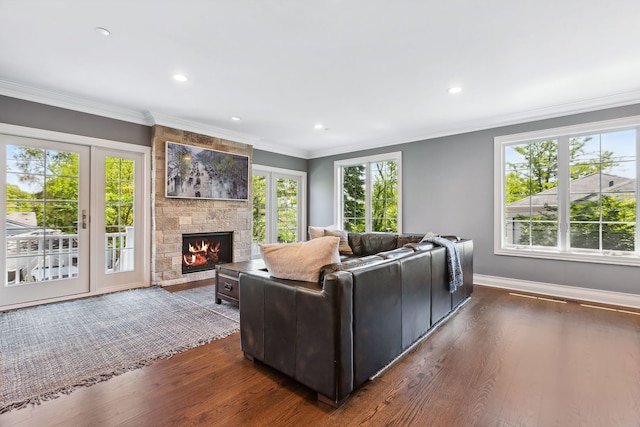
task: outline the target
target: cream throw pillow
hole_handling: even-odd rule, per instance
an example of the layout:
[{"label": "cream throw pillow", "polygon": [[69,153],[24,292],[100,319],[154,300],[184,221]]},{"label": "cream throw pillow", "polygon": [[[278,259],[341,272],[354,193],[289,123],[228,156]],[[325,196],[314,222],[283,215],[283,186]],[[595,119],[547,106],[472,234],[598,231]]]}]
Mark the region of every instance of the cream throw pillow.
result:
[{"label": "cream throw pillow", "polygon": [[308,226],[308,232],[310,239],[314,239],[325,236],[325,230],[334,231],[338,229],[336,224],[324,227],[312,226]]},{"label": "cream throw pillow", "polygon": [[340,238],[338,237],[327,236],[310,240],[305,242],[278,244],[260,244],[260,251],[268,271],[273,276],[278,278],[313,282],[318,282],[321,268],[326,265],[340,262],[340,257],[338,249]]},{"label": "cream throw pillow", "polygon": [[331,231],[326,228],[324,232],[326,236],[334,236],[340,238],[339,251],[340,255],[353,255],[353,252],[348,242],[348,236],[346,231],[340,230]]}]

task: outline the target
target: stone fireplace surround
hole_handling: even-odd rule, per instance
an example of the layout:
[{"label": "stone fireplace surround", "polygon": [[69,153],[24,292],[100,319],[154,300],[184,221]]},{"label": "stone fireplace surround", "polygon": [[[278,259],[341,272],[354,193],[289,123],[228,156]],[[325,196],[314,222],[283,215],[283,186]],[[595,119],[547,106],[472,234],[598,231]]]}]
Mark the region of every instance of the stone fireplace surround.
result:
[{"label": "stone fireplace surround", "polygon": [[233,262],[249,260],[251,251],[252,232],[251,189],[249,193],[249,201],[187,199],[165,198],[165,180],[166,172],[165,157],[166,141],[196,146],[242,155],[249,156],[249,179],[251,179],[251,169],[253,149],[251,145],[235,142],[177,129],[157,125],[153,126],[153,165],[152,251],[151,274],[152,285],[168,286],[196,280],[211,279],[215,277],[215,270],[210,270],[186,274],[182,274],[182,233],[195,233],[233,231]]}]

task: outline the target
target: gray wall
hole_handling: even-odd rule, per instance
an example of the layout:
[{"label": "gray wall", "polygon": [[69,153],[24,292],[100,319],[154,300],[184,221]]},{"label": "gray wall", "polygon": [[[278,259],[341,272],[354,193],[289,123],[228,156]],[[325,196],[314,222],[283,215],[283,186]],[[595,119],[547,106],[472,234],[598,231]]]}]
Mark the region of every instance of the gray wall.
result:
[{"label": "gray wall", "polygon": [[[152,146],[152,127],[61,108],[5,96],[0,95],[0,123],[2,123],[98,138],[146,146]],[[269,166],[302,171],[306,171],[308,160],[255,149],[253,155],[254,163]]]},{"label": "gray wall", "polygon": [[253,163],[255,164],[299,171],[307,171],[308,164],[308,160],[300,158],[288,156],[257,149],[254,149],[253,154]]},{"label": "gray wall", "polygon": [[333,223],[334,206],[333,187],[333,161],[342,159],[402,150],[403,194],[403,231],[421,233],[431,231],[444,234],[453,234],[474,240],[474,272],[486,275],[636,294],[640,294],[639,267],[618,266],[566,261],[545,260],[493,255],[494,209],[493,185],[494,171],[494,137],[498,136],[635,115],[640,115],[640,104],[629,106],[510,126],[391,146],[381,149],[363,151],[309,160],[308,174],[310,186],[309,197],[309,225],[327,225]]},{"label": "gray wall", "polygon": [[46,105],[0,95],[0,123],[4,123],[21,126],[79,135],[110,140],[151,147],[151,127],[80,112]]}]

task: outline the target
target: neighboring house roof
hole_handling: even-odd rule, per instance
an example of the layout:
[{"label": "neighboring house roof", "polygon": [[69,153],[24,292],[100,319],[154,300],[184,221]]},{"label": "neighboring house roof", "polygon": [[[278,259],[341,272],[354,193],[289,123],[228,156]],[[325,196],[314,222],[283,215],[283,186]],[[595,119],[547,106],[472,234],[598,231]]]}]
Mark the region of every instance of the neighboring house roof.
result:
[{"label": "neighboring house roof", "polygon": [[61,230],[47,228],[47,229],[38,228],[37,220],[34,212],[6,212],[6,236],[37,236],[45,234],[50,235],[62,234]]},{"label": "neighboring house roof", "polygon": [[7,212],[6,215],[7,220],[11,220],[18,223],[33,227],[37,227],[37,220],[35,212]]},{"label": "neighboring house roof", "polygon": [[23,234],[33,229],[33,226],[17,221],[7,218],[6,221],[6,236],[14,236]]},{"label": "neighboring house roof", "polygon": [[[598,200],[601,193],[617,193],[622,198],[629,198],[625,193],[636,192],[636,180],[634,179],[603,173],[594,173],[575,180],[571,181],[570,196],[570,201],[585,200]],[[508,214],[515,214],[532,211],[533,212],[541,211],[546,205],[553,206],[557,205],[558,201],[558,189],[555,187],[519,200],[506,205]]]}]

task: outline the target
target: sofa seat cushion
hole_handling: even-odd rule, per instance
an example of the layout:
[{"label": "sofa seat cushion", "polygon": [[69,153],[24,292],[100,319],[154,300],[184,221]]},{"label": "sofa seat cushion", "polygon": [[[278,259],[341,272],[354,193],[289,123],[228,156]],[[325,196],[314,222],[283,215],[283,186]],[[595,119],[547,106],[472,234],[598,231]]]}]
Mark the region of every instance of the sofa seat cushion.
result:
[{"label": "sofa seat cushion", "polygon": [[340,256],[338,250],[340,237],[327,236],[303,242],[278,244],[260,244],[261,255],[270,274],[275,277],[285,279],[314,282],[319,280],[321,268],[326,265],[340,262]]},{"label": "sofa seat cushion", "polygon": [[384,259],[376,255],[372,255],[370,256],[344,259],[342,262],[334,263],[323,266],[321,270],[320,275],[321,281],[325,275],[336,272],[341,271],[349,271],[356,268],[373,265],[380,263],[384,261]]},{"label": "sofa seat cushion", "polygon": [[434,244],[429,242],[424,241],[426,242],[412,243],[408,243],[404,245],[404,248],[409,248],[417,252],[430,250],[434,248]]},{"label": "sofa seat cushion", "polygon": [[377,254],[379,256],[385,259],[393,259],[402,257],[414,253],[413,249],[409,247],[403,247],[399,248],[388,251],[381,252]]}]

